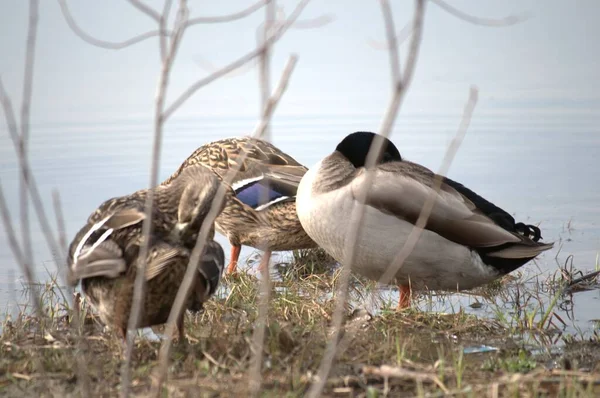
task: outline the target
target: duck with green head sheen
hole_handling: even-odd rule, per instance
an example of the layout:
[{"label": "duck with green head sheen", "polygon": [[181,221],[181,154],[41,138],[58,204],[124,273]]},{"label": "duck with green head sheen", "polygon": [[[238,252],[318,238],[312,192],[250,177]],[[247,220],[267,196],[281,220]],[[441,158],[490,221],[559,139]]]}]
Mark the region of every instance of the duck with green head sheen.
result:
[{"label": "duck with green head sheen", "polygon": [[[356,244],[355,256],[351,265],[353,271],[374,280],[379,280],[386,272],[402,248],[414,226],[425,202],[430,194],[435,194],[435,204],[424,229],[414,249],[396,273],[393,280],[400,288],[399,308],[409,307],[411,289],[447,290],[452,291],[470,289],[487,283],[522,266],[543,252],[552,248],[554,243],[540,243],[541,235],[538,227],[517,222],[508,213],[459,183],[443,177],[441,189],[436,193],[433,187],[436,175],[425,167],[402,158],[397,148],[389,139],[379,136],[383,141],[383,151],[376,165],[369,171],[373,173],[372,185],[367,192],[364,209],[365,213]],[[299,219],[306,232],[314,241],[338,261],[344,262],[348,232],[352,227],[349,216],[357,204],[357,195],[367,182],[365,164],[368,151],[377,135],[370,132],[356,132],[345,137],[331,154],[320,161],[307,172],[299,185],[296,204]]]}]

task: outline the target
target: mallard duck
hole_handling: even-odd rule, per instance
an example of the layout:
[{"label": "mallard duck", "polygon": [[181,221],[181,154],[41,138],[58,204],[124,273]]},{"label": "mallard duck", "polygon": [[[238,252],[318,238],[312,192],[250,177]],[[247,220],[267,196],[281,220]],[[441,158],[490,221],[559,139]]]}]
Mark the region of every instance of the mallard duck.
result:
[{"label": "mallard duck", "polygon": [[[88,222],[78,233],[69,247],[68,270],[68,280],[74,287],[80,280],[83,292],[96,310],[103,323],[114,327],[124,340],[133,298],[133,290],[137,266],[141,260],[142,226],[145,215],[144,208],[148,190],[141,190],[129,195],[107,200],[88,218]],[[146,262],[146,293],[138,326],[145,327],[165,323],[186,270],[198,232],[220,184],[216,175],[204,167],[196,166],[188,169],[168,185],[160,186],[154,189],[153,225]],[[224,264],[224,254],[220,245],[212,240],[214,225],[209,234],[210,238],[198,264],[198,274],[186,307],[193,311],[199,311],[206,300],[216,291]],[[183,337],[183,312],[177,322],[179,338]]]},{"label": "mallard duck", "polygon": [[227,197],[224,209],[215,222],[217,231],[227,237],[232,247],[227,273],[235,272],[242,244],[266,251],[259,269],[265,269],[272,251],[279,251],[312,248],[318,245],[305,233],[297,217],[295,198],[298,185],[307,168],[268,142],[250,137],[239,138],[229,138],[211,142],[200,147],[186,159],[175,173],[163,183],[168,184],[187,168],[193,165],[201,164],[213,170],[222,178],[245,157],[241,162],[241,167],[231,183],[233,194]]},{"label": "mallard duck", "polygon": [[[470,289],[489,282],[522,266],[543,252],[552,248],[554,243],[540,243],[541,233],[538,227],[515,222],[512,216],[464,186],[448,178],[444,178],[441,189],[436,195],[435,205],[424,230],[415,248],[395,275],[395,281],[400,287],[399,308],[409,307],[411,289],[454,290]],[[425,167],[403,159],[395,145],[389,140],[379,136],[384,142],[383,152],[373,169],[374,177],[365,202],[365,215],[358,237],[356,253],[352,266],[353,271],[373,280],[379,280],[402,248],[418,217],[427,197],[433,192],[434,173]],[[368,132],[356,132],[345,137],[338,145],[335,151],[320,161],[305,174],[299,186],[297,196],[297,209],[300,222],[309,236],[338,261],[343,262],[348,232],[352,227],[349,216],[357,203],[357,193],[365,183],[365,163],[367,154],[376,134]]]}]

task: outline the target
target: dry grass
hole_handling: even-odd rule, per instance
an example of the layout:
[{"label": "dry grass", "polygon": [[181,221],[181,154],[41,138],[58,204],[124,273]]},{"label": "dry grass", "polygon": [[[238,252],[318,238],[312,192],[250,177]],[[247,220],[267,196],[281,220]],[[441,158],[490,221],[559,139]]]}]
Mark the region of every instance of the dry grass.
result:
[{"label": "dry grass", "polygon": [[[428,313],[412,310],[398,313],[381,304],[376,316],[357,305],[348,305],[337,360],[325,385],[324,396],[373,396],[472,394],[507,396],[592,396],[600,392],[600,339],[567,337],[560,352],[553,352],[550,341],[546,350],[532,350],[515,335],[515,330],[497,319],[480,319],[461,310],[453,314]],[[253,276],[242,273],[235,277],[226,279],[218,295],[206,305],[204,313],[186,316],[187,343],[174,346],[168,380],[163,389],[163,396],[244,396],[248,391],[248,368],[252,355],[251,341],[258,312],[259,283]],[[267,321],[263,358],[263,380],[261,396],[303,396],[312,383],[331,333],[331,321],[334,305],[331,295],[340,271],[325,267],[325,273],[308,275],[304,273],[316,259],[328,259],[317,251],[294,254],[284,276],[274,284]],[[4,321],[0,338],[0,394],[14,396],[60,396],[79,395],[76,355],[80,355],[74,333],[72,312],[54,280],[38,287],[44,315],[41,320],[30,308],[23,308],[18,316]],[[115,396],[119,391],[122,344],[111,331],[101,327],[83,302],[79,313],[85,321],[80,327],[84,337],[91,391],[94,396]],[[132,392],[137,395],[147,394],[150,387],[150,373],[157,363],[160,342],[149,333],[140,334],[136,340],[132,366]],[[372,286],[353,279],[354,303],[359,303]],[[493,345],[496,351],[465,354],[463,348]],[[513,283],[496,283],[491,290],[501,295],[515,287]],[[43,370],[36,368],[36,361],[42,362]]]}]

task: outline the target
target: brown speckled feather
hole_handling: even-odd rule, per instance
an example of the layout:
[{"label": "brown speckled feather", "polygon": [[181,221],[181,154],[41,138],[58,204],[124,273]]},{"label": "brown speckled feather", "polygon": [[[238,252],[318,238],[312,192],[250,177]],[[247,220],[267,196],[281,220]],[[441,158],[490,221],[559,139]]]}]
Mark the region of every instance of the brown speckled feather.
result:
[{"label": "brown speckled feather", "polygon": [[[211,169],[223,179],[230,169],[240,164],[240,169],[231,184],[234,188],[237,183],[257,178],[264,178],[275,184],[280,183],[290,193],[290,198],[258,210],[247,205],[233,195],[227,199],[224,209],[216,221],[216,229],[228,238],[231,244],[238,246],[245,245],[265,250],[280,251],[317,247],[304,231],[297,217],[295,201],[295,195],[299,182],[308,169],[269,142],[249,137],[238,137],[219,140],[203,145],[191,154],[181,165],[178,170],[162,183],[167,185],[188,167],[197,164],[201,164]],[[247,155],[245,159],[241,159],[243,154]]]},{"label": "brown speckled feather", "polygon": [[[130,195],[109,199],[99,206],[90,216],[87,223],[77,234],[70,245],[68,258],[69,280],[74,286],[80,279],[83,291],[98,312],[103,322],[114,326],[123,337],[126,329],[133,297],[133,287],[142,244],[142,227],[145,216],[144,210],[148,190],[140,190]],[[197,234],[220,184],[218,177],[208,169],[199,166],[188,168],[169,184],[162,185],[154,189],[155,202],[152,211],[152,228],[146,266],[146,292],[139,327],[150,326],[166,322],[172,304],[187,267]],[[186,308],[193,310],[201,310],[203,302],[216,290],[223,267],[224,255],[221,246],[211,239],[215,232],[212,228],[204,255],[200,258],[194,286]],[[174,228],[182,223],[181,216],[187,217],[183,230]],[[183,322],[181,316],[178,326]]]}]

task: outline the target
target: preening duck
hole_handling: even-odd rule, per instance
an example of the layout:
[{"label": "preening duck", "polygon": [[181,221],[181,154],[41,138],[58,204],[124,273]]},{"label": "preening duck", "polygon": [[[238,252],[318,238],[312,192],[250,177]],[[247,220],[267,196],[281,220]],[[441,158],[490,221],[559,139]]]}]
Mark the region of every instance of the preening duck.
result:
[{"label": "preening duck", "polygon": [[[432,188],[436,174],[425,167],[403,159],[395,145],[389,140],[379,136],[384,142],[383,151],[377,164],[370,171],[374,177],[365,202],[365,215],[358,237],[355,256],[352,266],[352,270],[373,280],[379,280],[390,266],[403,246],[415,223],[428,196],[434,191],[436,200],[424,230],[413,251],[395,274],[394,281],[400,288],[399,308],[409,307],[411,289],[448,290],[452,291],[468,289],[485,284],[522,266],[543,252],[552,248],[554,243],[540,243],[541,235],[538,227],[516,222],[511,215],[461,184],[445,177],[438,193]],[[343,262],[348,232],[352,227],[349,216],[357,204],[357,192],[362,192],[366,175],[365,163],[370,146],[377,135],[369,132],[356,132],[344,138],[338,145],[335,151],[320,161],[305,174],[299,185],[297,196],[297,210],[299,219],[307,234],[320,246],[339,262]]]},{"label": "preening duck", "polygon": [[[140,190],[130,195],[109,199],[90,215],[86,224],[77,234],[69,247],[68,268],[67,273],[70,284],[74,286],[81,280],[82,291],[95,309],[103,323],[114,327],[121,338],[125,338],[133,297],[133,291],[137,265],[141,261],[142,225],[146,216],[144,210],[148,190]],[[138,327],[158,325],[166,322],[179,287],[183,279],[197,235],[220,184],[216,175],[204,167],[196,166],[188,169],[168,185],[156,187],[152,220],[153,225],[146,262],[146,293],[141,312]],[[208,242],[197,266],[198,272],[186,308],[197,312],[216,290],[221,276],[224,263],[224,254],[220,245],[212,240],[215,226],[211,226]],[[183,312],[177,322],[179,337],[183,337]]]},{"label": "preening duck", "polygon": [[232,247],[227,272],[232,274],[236,269],[242,244],[266,251],[260,269],[264,270],[272,251],[280,251],[302,249],[316,247],[315,243],[304,231],[298,219],[295,198],[298,185],[307,168],[269,142],[251,137],[238,137],[214,141],[201,146],[186,159],[175,173],[163,183],[168,184],[187,168],[197,164],[201,164],[211,169],[223,179],[233,167],[240,167],[231,184],[234,193],[227,197],[225,206],[215,223],[217,231],[227,237]]}]

